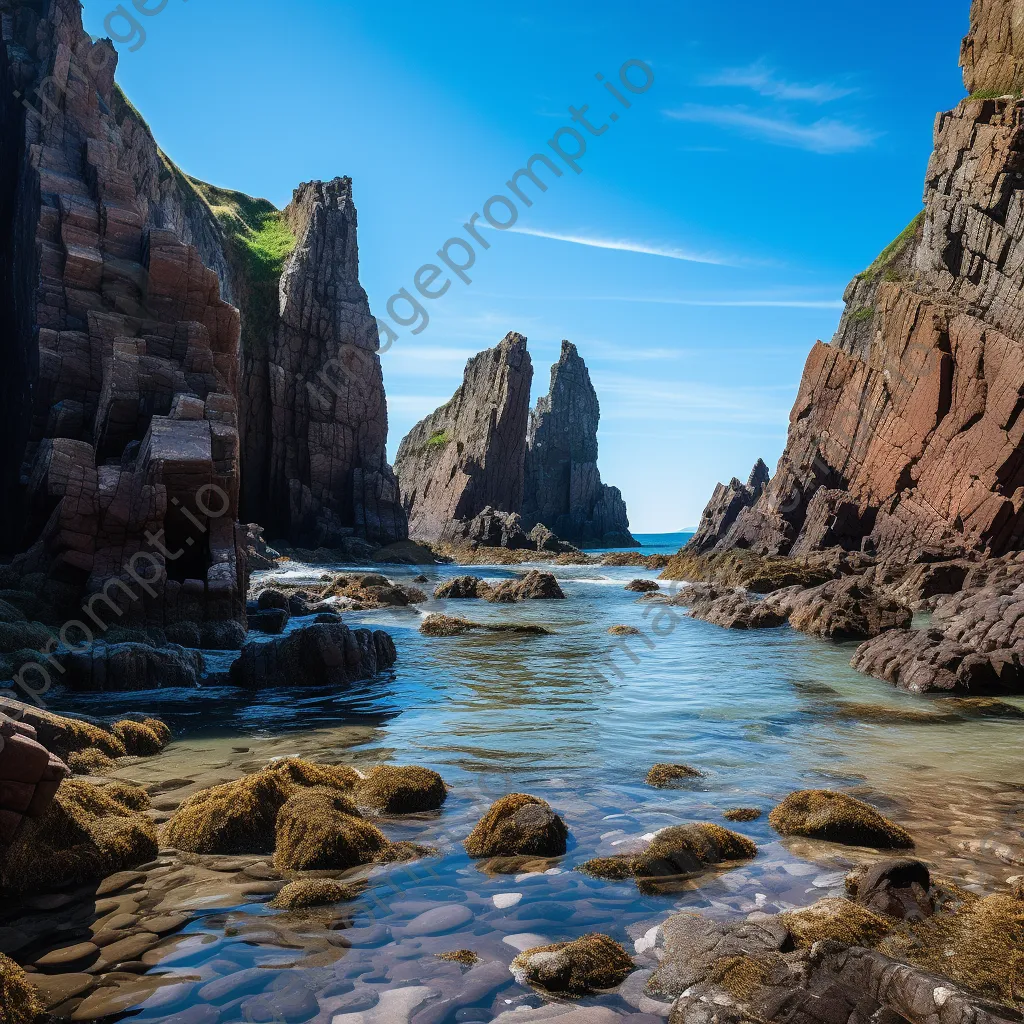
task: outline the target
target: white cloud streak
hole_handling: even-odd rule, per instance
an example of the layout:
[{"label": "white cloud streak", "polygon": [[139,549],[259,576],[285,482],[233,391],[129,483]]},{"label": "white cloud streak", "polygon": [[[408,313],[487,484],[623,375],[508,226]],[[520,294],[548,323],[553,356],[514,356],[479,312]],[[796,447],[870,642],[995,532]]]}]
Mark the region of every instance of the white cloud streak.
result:
[{"label": "white cloud streak", "polygon": [[772,117],[754,113],[745,108],[690,104],[679,109],[665,111],[666,116],[675,120],[709,124],[721,127],[733,128],[776,144],[798,148],[821,154],[846,153],[865,148],[873,143],[877,135],[857,128],[835,119],[822,119],[810,124],[803,124],[784,117]]},{"label": "white cloud streak", "polygon": [[777,77],[774,71],[761,62],[745,68],[730,68],[706,79],[704,84],[710,86],[720,86],[751,89],[763,96],[779,99],[824,104],[852,95],[857,90],[838,86],[833,83],[820,83],[807,85],[789,82]]},{"label": "white cloud streak", "polygon": [[508,232],[602,249],[644,254],[688,262],[714,265],[729,266],[735,265],[724,258],[713,254],[693,252],[676,247],[664,246],[626,239],[614,239],[525,228],[511,228]]}]

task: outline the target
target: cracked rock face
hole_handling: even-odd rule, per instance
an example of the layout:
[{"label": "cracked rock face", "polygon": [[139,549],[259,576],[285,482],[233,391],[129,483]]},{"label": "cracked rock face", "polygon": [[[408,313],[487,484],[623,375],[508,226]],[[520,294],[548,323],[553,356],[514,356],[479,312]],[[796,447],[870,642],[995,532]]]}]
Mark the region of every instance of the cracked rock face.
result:
[{"label": "cracked rock face", "polygon": [[618,489],[603,484],[597,465],[600,406],[585,363],[572,343],[563,340],[560,358],[552,367],[549,395],[539,399],[530,416],[526,461],[523,518],[527,532],[539,524],[551,530],[561,539],[579,547],[609,547],[632,546],[637,544],[630,533],[626,506]]},{"label": "cracked rock face", "polygon": [[465,525],[484,512],[519,513],[523,502],[527,425],[533,369],[525,337],[511,332],[498,346],[480,353],[467,363],[463,382],[450,401],[417,424],[403,440],[394,466],[401,486],[402,503],[408,514],[410,536],[416,540],[458,542],[465,539]]},{"label": "cracked rock face", "polygon": [[[1019,176],[1024,172],[1024,101],[971,99],[937,118],[934,151],[927,171],[924,213],[846,291],[847,308],[832,344],[818,343],[810,354],[791,419],[787,446],[775,475],[759,499],[722,532],[715,548],[746,547],[762,553],[798,554],[833,546],[900,557],[926,552],[953,558],[966,550],[999,554],[1019,547],[1024,533],[1024,298],[1018,285],[1024,264],[1024,205]],[[1021,5],[1001,0],[977,0],[964,56],[969,89],[990,89],[996,79],[1020,86]]]},{"label": "cracked rock face", "polygon": [[387,543],[407,539],[407,525],[395,478],[385,456],[388,423],[376,325],[358,277],[357,219],[350,178],[339,178],[327,183],[316,181],[299,186],[283,218],[298,241],[281,274],[278,318],[265,363],[253,356],[254,382],[246,408],[246,493],[253,507],[246,510],[277,536],[282,534],[298,545],[336,547],[353,534],[374,542]]},{"label": "cracked rock face", "polygon": [[[24,551],[14,571],[69,581],[81,596],[107,593],[101,611],[107,626],[135,619],[158,623],[243,617],[246,566],[236,533],[240,462],[237,422],[238,311],[222,299],[218,276],[200,253],[219,232],[211,212],[186,208],[147,128],[113,83],[116,55],[106,41],[91,42],[82,30],[80,4],[68,0],[43,4],[2,4],[0,133],[5,141],[0,168],[0,243],[5,247],[2,286],[5,369],[2,397],[6,446],[3,454],[5,546]],[[15,87],[31,98],[46,79],[63,97],[29,112],[9,96]],[[130,577],[124,566],[138,552],[146,556]]]}]

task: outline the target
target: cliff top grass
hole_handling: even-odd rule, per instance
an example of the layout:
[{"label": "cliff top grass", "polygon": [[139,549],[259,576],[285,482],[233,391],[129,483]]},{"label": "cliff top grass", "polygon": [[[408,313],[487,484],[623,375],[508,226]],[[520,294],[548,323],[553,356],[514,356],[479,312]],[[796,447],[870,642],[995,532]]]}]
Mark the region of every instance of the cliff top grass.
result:
[{"label": "cliff top grass", "polygon": [[229,238],[236,244],[249,272],[251,283],[275,281],[280,277],[286,260],[295,249],[297,239],[288,226],[283,213],[267,200],[248,196],[239,192],[221,188],[185,175],[191,186],[209,206]]},{"label": "cliff top grass", "polygon": [[895,266],[896,262],[905,254],[912,244],[925,217],[925,211],[921,210],[910,223],[879,255],[869,268],[858,276],[860,280],[870,283],[876,282],[880,279],[889,280],[899,279]]}]

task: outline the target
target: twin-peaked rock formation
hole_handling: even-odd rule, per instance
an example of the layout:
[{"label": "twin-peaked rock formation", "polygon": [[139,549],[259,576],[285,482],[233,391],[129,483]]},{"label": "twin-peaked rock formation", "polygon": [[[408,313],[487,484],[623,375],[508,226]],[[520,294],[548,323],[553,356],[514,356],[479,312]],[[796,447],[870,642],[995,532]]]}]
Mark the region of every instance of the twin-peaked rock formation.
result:
[{"label": "twin-peaked rock formation", "polygon": [[831,546],[895,557],[953,555],[974,551],[998,554],[1020,548],[1024,533],[1024,103],[1016,97],[1024,87],[1021,4],[1004,0],[975,0],[963,57],[968,88],[981,92],[936,119],[935,148],[927,172],[924,213],[846,290],[847,309],[832,344],[817,344],[809,357],[791,421],[788,442],[776,474],[761,496],[729,523],[726,516],[702,529],[702,545],[796,555]]},{"label": "twin-peaked rock formation", "polygon": [[463,383],[449,402],[416,425],[403,441],[395,464],[412,537],[426,541],[495,543],[494,536],[517,535],[506,543],[527,545],[524,532],[541,525],[572,544],[592,546],[632,546],[626,509],[618,490],[602,485],[596,464],[599,405],[586,367],[573,345],[564,341],[560,361],[552,368],[550,392],[531,413],[529,404],[533,369],[525,337],[511,332],[497,347],[484,351],[468,362]]},{"label": "twin-peaked rock formation", "polygon": [[525,498],[522,513],[525,529],[529,530],[538,524],[546,526],[560,538],[580,547],[609,547],[632,546],[635,542],[630,534],[627,510],[619,490],[603,484],[597,467],[598,451],[597,433],[600,417],[600,406],[586,366],[573,344],[563,340],[559,361],[552,367],[549,395],[540,398],[531,414],[526,462]]},{"label": "twin-peaked rock formation", "polygon": [[[0,548],[19,556],[8,573],[50,581],[71,605],[90,594],[111,593],[118,610],[104,612],[105,624],[242,618],[247,583],[240,511],[297,544],[333,544],[355,535],[381,542],[405,538],[405,520],[384,451],[387,425],[376,332],[358,277],[355,213],[348,179],[303,185],[283,215],[267,203],[193,182],[160,152],[147,126],[113,83],[117,57],[108,41],[92,42],[83,30],[78,0],[0,0],[0,359],[0,423],[5,441],[0,457]],[[242,219],[220,203],[225,195],[237,198]]]}]

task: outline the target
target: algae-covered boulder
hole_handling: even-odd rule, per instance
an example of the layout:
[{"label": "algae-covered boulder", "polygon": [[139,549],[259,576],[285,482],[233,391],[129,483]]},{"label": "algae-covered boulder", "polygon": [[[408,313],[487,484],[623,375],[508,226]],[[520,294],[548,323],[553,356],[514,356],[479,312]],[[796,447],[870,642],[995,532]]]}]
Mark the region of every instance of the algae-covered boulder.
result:
[{"label": "algae-covered boulder", "polygon": [[951,979],[969,992],[1022,1009],[1024,1005],[1020,984],[1024,973],[1024,900],[1011,895],[996,894],[983,898],[965,892],[958,892],[959,903],[947,901],[946,906],[951,908],[914,924],[895,929],[878,947],[888,957],[917,965],[929,972]]},{"label": "algae-covered boulder", "polygon": [[843,898],[826,898],[808,907],[782,914],[780,918],[792,937],[796,947],[809,949],[818,941],[836,941],[848,946],[875,947],[894,929],[896,923],[850,900]]},{"label": "algae-covered boulder", "polygon": [[621,880],[635,877],[642,891],[656,891],[657,887],[694,876],[717,864],[754,858],[757,854],[757,846],[752,840],[713,823],[697,823],[669,828],[659,831],[645,849],[638,853],[592,859],[579,867],[580,872],[607,880]]},{"label": "algae-covered boulder", "polygon": [[396,766],[386,765],[373,768],[355,789],[355,798],[359,805],[390,814],[402,814],[439,809],[447,798],[447,788],[438,772],[419,766]]},{"label": "algae-covered boulder", "polygon": [[704,773],[690,766],[679,764],[659,764],[652,767],[647,775],[646,780],[647,785],[657,788],[667,788],[678,785],[683,782],[704,777]]},{"label": "algae-covered boulder", "polygon": [[727,820],[734,823],[746,823],[758,820],[762,817],[764,813],[761,809],[755,808],[739,807],[741,808],[732,808],[725,811],[723,817]]},{"label": "algae-covered boulder", "polygon": [[325,787],[341,791],[350,791],[361,778],[355,770],[347,766],[322,765],[296,759],[288,759],[237,780],[195,794],[183,803],[165,827],[164,839],[177,849],[193,853],[216,854],[269,853],[274,850],[278,813],[288,799],[300,788]]},{"label": "algae-covered boulder", "polygon": [[552,992],[573,996],[580,996],[617,987],[635,970],[635,964],[625,949],[609,937],[601,934],[588,934],[574,941],[529,949],[515,958],[512,965],[513,974],[521,981]]},{"label": "algae-covered boulder", "polygon": [[474,576],[459,576],[441,583],[435,588],[433,596],[436,600],[463,600],[483,598],[489,594],[491,590],[490,586],[481,579]]},{"label": "algae-covered boulder", "polygon": [[148,757],[158,754],[170,740],[170,731],[166,724],[155,719],[151,719],[141,722],[126,719],[113,724],[112,732],[121,741],[129,755]]},{"label": "algae-covered boulder", "polygon": [[882,849],[907,849],[915,846],[912,837],[900,826],[890,821],[868,804],[842,793],[823,790],[806,790],[791,794],[770,813],[769,820],[773,828],[783,836],[801,836],[848,845],[872,847]]},{"label": "algae-covered boulder", "polygon": [[553,574],[536,570],[532,570],[522,577],[514,580],[507,580],[493,587],[486,596],[487,600],[493,603],[515,603],[528,600],[565,600],[565,595]]},{"label": "algae-covered boulder", "polygon": [[274,865],[279,871],[344,870],[372,862],[388,848],[390,842],[377,827],[362,819],[354,803],[348,796],[335,790],[317,787],[298,791],[287,800],[278,813],[276,827]]},{"label": "algae-covered boulder", "polygon": [[77,775],[101,775],[113,769],[114,761],[99,749],[91,748],[87,750],[74,752],[69,757],[67,763],[73,773]]},{"label": "algae-covered boulder", "polygon": [[636,627],[625,625],[616,625],[611,627],[607,631],[609,635],[618,636],[638,636],[642,635],[642,631]]},{"label": "algae-covered boulder", "polygon": [[116,780],[104,786],[102,790],[103,794],[119,803],[126,808],[133,811],[144,811],[150,809],[151,801],[148,793],[142,786],[120,780]]},{"label": "algae-covered boulder", "polygon": [[634,873],[639,878],[660,878],[694,874],[718,863],[755,858],[757,854],[757,846],[752,840],[715,824],[699,823],[668,828],[658,833],[646,849],[634,858]]},{"label": "algae-covered boulder", "polygon": [[354,900],[364,891],[365,886],[357,883],[344,883],[329,879],[310,878],[297,880],[286,885],[268,905],[272,908],[291,911],[318,906],[324,906]]},{"label": "algae-covered boulder", "polygon": [[660,585],[656,582],[652,580],[640,579],[635,579],[626,585],[625,589],[630,592],[644,594],[656,592],[660,590]]},{"label": "algae-covered boulder", "polygon": [[45,1010],[37,990],[21,967],[6,956],[0,953],[0,1024],[30,1024]]},{"label": "algae-covered boulder", "polygon": [[526,794],[511,794],[496,801],[465,840],[464,845],[470,856],[475,858],[504,857],[530,855],[544,857],[562,856],[566,851],[568,830],[564,822],[545,801]]},{"label": "algae-covered boulder", "polygon": [[420,632],[424,635],[434,637],[452,637],[474,631],[517,636],[542,636],[551,635],[551,631],[544,626],[533,624],[503,623],[479,623],[464,619],[435,613],[427,616],[420,625]]},{"label": "algae-covered boulder", "polygon": [[0,878],[4,887],[16,892],[42,891],[95,880],[153,859],[158,852],[157,836],[152,822],[100,788],[80,780],[72,779],[62,783],[49,809],[39,820],[26,819],[16,840],[0,861]]}]

